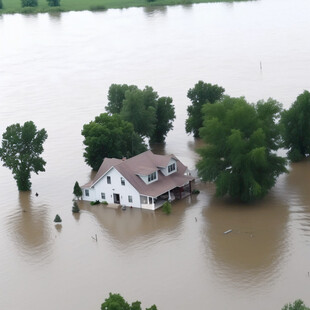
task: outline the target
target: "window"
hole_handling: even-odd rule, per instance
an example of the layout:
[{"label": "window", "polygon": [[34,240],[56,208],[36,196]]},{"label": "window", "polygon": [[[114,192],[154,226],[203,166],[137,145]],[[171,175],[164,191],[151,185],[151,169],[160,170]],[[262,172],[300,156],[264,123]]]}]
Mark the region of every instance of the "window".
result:
[{"label": "window", "polygon": [[156,172],[151,173],[153,174],[148,175],[148,182],[150,182],[154,180],[156,180]]},{"label": "window", "polygon": [[89,196],[89,190],[87,189],[85,189],[85,196]]},{"label": "window", "polygon": [[153,200],[152,197],[149,197],[149,204],[153,204]]},{"label": "window", "polygon": [[101,199],[105,199],[105,193],[101,193]]},{"label": "window", "polygon": [[130,194],[128,197],[128,202],[132,203],[133,201],[132,196]]},{"label": "window", "polygon": [[121,185],[125,186],[123,185],[125,185],[125,180],[122,176],[121,179]]},{"label": "window", "polygon": [[111,177],[109,176],[107,176],[107,184],[111,184]]},{"label": "window", "polygon": [[168,173],[169,173],[176,170],[176,164],[174,163],[168,166]]}]

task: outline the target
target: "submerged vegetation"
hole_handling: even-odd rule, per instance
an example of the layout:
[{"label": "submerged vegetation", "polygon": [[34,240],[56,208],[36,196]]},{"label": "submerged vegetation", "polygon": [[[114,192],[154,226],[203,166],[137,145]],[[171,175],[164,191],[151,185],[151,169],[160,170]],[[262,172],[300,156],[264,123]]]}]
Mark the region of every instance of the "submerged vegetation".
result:
[{"label": "submerged vegetation", "polygon": [[29,14],[49,12],[81,11],[87,10],[92,11],[101,11],[112,8],[125,8],[134,7],[157,6],[173,5],[198,3],[219,2],[236,2],[249,1],[247,0],[174,0],[156,0],[152,1],[144,0],[61,0],[61,2],[58,0],[22,0],[23,1],[31,1],[37,2],[37,6],[29,6],[21,7],[21,0],[5,0],[0,0],[0,15],[3,14],[22,13]]}]

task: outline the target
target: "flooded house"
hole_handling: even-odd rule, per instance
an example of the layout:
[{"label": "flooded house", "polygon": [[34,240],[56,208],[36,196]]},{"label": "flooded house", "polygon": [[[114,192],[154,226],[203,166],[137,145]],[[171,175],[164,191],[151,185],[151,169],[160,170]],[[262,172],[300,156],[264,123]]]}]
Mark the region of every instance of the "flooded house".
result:
[{"label": "flooded house", "polygon": [[82,200],[91,201],[100,201],[124,206],[154,210],[160,207],[167,201],[172,201],[175,199],[180,199],[190,195],[192,183],[195,179],[190,174],[186,166],[174,155],[156,155],[149,150],[138,155],[128,159],[105,158],[93,180],[82,186],[83,192]]}]

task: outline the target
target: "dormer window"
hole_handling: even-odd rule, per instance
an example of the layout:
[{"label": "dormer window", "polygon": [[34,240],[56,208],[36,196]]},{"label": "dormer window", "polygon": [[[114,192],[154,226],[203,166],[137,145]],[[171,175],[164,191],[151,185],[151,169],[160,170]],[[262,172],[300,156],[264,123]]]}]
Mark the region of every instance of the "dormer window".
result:
[{"label": "dormer window", "polygon": [[176,171],[176,165],[177,164],[173,163],[172,164],[168,166],[168,173],[170,173]]},{"label": "dormer window", "polygon": [[125,180],[122,176],[121,179],[121,185],[125,186],[123,185],[125,185]]},{"label": "dormer window", "polygon": [[148,175],[148,182],[152,182],[152,181],[157,179],[156,172],[154,172]]}]

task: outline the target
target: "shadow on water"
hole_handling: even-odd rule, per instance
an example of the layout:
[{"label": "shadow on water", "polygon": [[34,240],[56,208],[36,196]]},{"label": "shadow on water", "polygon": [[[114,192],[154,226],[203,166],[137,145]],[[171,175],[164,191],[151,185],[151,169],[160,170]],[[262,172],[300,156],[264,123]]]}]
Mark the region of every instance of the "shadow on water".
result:
[{"label": "shadow on water", "polygon": [[51,228],[48,222],[48,209],[45,205],[34,202],[34,200],[40,198],[32,197],[31,192],[19,192],[19,205],[15,213],[9,218],[8,223],[10,233],[17,248],[22,257],[26,259],[31,258],[31,262],[43,262],[46,258],[50,256],[52,250],[51,243]]},{"label": "shadow on water", "polygon": [[48,15],[51,22],[56,23],[56,24],[61,22],[62,12],[48,12]]},{"label": "shadow on water", "polygon": [[[206,248],[206,255],[213,265],[212,269],[216,278],[230,285],[234,284],[244,288],[246,286],[256,287],[261,285],[265,285],[271,282],[280,274],[281,264],[286,256],[286,250],[288,246],[288,236],[287,226],[289,215],[287,202],[271,192],[266,198],[261,201],[247,205],[238,203],[227,199],[211,198],[209,205],[202,212],[205,221],[204,230],[204,236]],[[223,233],[229,230],[233,230],[227,234]]]}]

